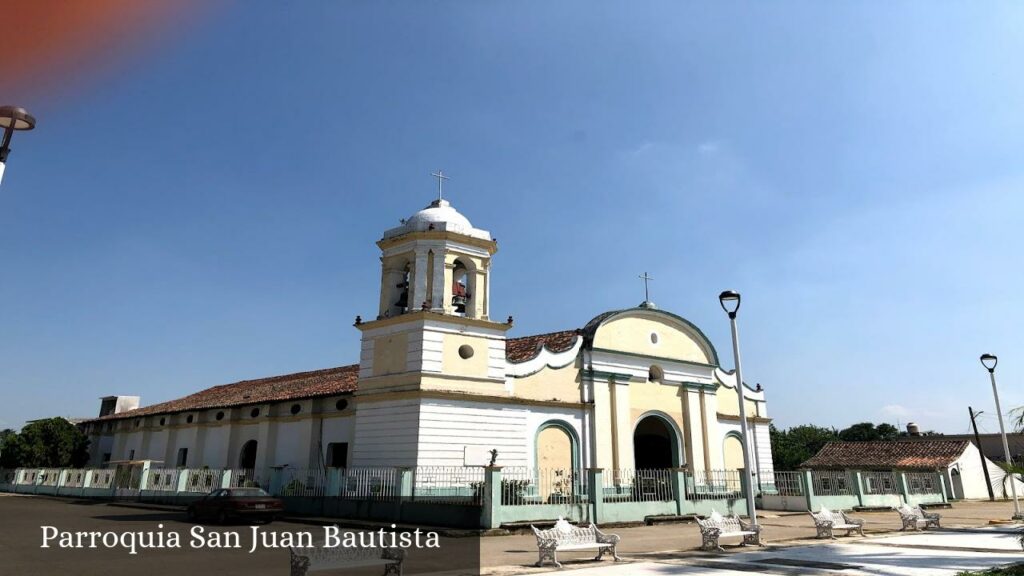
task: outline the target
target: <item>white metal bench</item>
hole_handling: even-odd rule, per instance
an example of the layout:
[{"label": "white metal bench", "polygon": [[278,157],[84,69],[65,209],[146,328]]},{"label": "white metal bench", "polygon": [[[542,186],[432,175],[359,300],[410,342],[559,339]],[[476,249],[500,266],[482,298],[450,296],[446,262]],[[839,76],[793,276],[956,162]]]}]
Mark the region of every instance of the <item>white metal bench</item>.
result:
[{"label": "white metal bench", "polygon": [[734,515],[724,517],[714,510],[707,519],[697,519],[702,537],[702,550],[713,550],[724,551],[719,542],[720,538],[727,537],[742,537],[741,545],[745,546],[749,544],[758,545],[763,545],[760,539],[761,526],[747,524]]},{"label": "white metal bench", "polygon": [[941,528],[940,523],[941,515],[937,513],[929,513],[922,510],[920,506],[912,507],[905,503],[896,509],[900,516],[903,526],[902,530],[912,529],[916,531],[923,527],[926,531],[929,527]]},{"label": "white metal bench", "polygon": [[309,572],[329,570],[343,570],[353,568],[373,566],[384,566],[384,575],[402,576],[402,566],[405,556],[405,550],[398,548],[365,548],[323,547],[319,545],[312,548],[290,548],[290,556],[291,576],[305,576]]},{"label": "white metal bench", "polygon": [[562,567],[557,558],[557,551],[563,551],[597,549],[599,554],[593,559],[600,560],[605,555],[610,554],[616,562],[620,560],[616,552],[616,547],[621,538],[617,535],[602,533],[595,525],[591,524],[586,527],[574,526],[560,517],[552,529],[540,530],[530,525],[537,539],[539,554],[539,559],[535,566],[541,567],[547,562],[551,562],[557,567]]},{"label": "white metal bench", "polygon": [[864,536],[863,528],[864,520],[850,517],[843,511],[831,511],[824,507],[817,513],[809,512],[813,519],[817,530],[817,537],[835,539],[834,530],[845,530],[848,537],[853,531],[857,531],[861,536]]}]

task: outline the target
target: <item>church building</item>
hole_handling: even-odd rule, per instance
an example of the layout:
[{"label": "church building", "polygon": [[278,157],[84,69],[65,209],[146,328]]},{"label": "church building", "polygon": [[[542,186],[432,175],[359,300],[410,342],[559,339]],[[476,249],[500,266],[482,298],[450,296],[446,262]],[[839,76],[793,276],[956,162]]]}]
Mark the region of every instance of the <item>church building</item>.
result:
[{"label": "church building", "polygon": [[751,434],[751,466],[765,475],[772,469],[765,392],[737,383],[734,374],[720,369],[717,349],[696,325],[645,300],[639,306],[600,313],[581,326],[534,336],[508,337],[514,322],[491,317],[491,269],[498,247],[488,230],[478,228],[441,198],[384,233],[377,243],[381,254],[380,296],[376,315],[354,319],[361,338],[358,364],[216,386],[175,400],[140,408],[136,397],[105,397],[100,416],[81,424],[91,440],[91,466],[110,461],[156,460],[166,467],[264,469],[277,466],[300,468],[353,467],[486,466],[495,450],[497,466],[576,470],[593,467],[615,470],[683,468],[695,473],[742,468],[738,395],[744,398]]}]

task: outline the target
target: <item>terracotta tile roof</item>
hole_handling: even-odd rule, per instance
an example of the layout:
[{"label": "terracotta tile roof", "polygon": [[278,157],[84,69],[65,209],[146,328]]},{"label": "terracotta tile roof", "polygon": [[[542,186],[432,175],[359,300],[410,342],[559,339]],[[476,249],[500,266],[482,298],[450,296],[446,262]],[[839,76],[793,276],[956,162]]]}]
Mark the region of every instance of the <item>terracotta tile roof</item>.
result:
[{"label": "terracotta tile roof", "polygon": [[925,440],[909,441],[896,441],[848,442],[829,442],[814,456],[801,464],[800,468],[823,469],[857,468],[872,469],[910,469],[933,470],[947,467],[960,457],[969,444],[967,440]]},{"label": "terracotta tile roof", "polygon": [[579,335],[579,330],[561,331],[506,340],[506,360],[511,363],[519,363],[527,361],[538,356],[542,348],[546,348],[552,352],[563,352],[572,348]]},{"label": "terracotta tile roof", "polygon": [[123,419],[155,414],[172,413],[194,410],[237,406],[324,396],[352,392],[357,390],[358,364],[340,367],[244,381],[212,387],[181,398],[87,421]]}]

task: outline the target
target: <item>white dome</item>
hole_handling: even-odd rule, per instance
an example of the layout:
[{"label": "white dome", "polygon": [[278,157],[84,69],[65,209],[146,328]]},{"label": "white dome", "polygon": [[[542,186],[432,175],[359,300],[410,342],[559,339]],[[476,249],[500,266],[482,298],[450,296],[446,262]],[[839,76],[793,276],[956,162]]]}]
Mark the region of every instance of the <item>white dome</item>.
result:
[{"label": "white dome", "polygon": [[425,208],[417,212],[407,219],[403,221],[402,226],[389,230],[384,234],[384,238],[399,236],[407,233],[433,230],[446,231],[490,240],[490,233],[484,230],[475,229],[467,218],[460,213],[445,200],[440,199],[433,202]]},{"label": "white dome", "polygon": [[455,231],[459,229],[470,230],[472,226],[468,219],[451,206],[449,202],[444,200],[439,200],[434,202],[429,206],[411,216],[405,223],[410,229],[419,231],[428,229],[431,224],[448,223],[448,230]]}]

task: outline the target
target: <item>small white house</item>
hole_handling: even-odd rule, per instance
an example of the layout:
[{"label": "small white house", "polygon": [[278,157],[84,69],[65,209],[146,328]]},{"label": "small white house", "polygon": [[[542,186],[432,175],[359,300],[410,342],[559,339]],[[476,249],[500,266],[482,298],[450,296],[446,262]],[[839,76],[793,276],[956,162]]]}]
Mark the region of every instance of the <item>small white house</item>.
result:
[{"label": "small white house", "polygon": [[[951,487],[951,497],[957,499],[987,499],[989,495],[985,481],[984,470],[981,462],[984,457],[973,443],[964,441],[966,445],[964,450],[957,460],[948,466],[946,473],[947,479],[947,485]],[[1011,496],[1010,477],[999,465],[985,457],[994,496],[998,498],[1007,498]],[[1016,483],[1016,489],[1019,496],[1024,496],[1024,484],[1018,479]]]},{"label": "small white house", "polygon": [[[974,444],[966,440],[916,438],[894,441],[850,442],[829,442],[813,457],[802,464],[800,468],[817,469],[934,471],[942,473],[949,499],[989,499],[982,460],[987,467],[993,493],[996,498],[1006,498],[1011,495],[1010,476],[992,460],[985,458]],[[1024,484],[1018,479],[1016,484],[1017,494],[1024,497]]]}]

